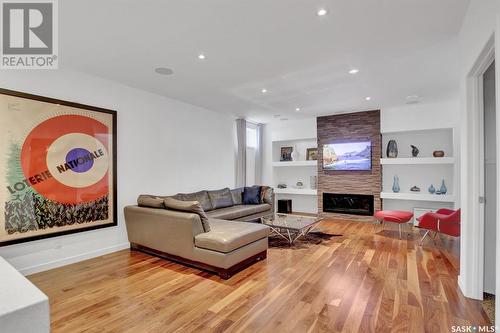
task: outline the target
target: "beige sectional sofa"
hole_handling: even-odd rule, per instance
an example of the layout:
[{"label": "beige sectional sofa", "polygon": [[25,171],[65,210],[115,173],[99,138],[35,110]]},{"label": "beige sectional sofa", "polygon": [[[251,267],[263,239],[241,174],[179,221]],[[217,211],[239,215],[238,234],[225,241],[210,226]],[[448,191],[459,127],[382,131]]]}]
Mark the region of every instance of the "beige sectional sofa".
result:
[{"label": "beige sectional sofa", "polygon": [[272,189],[264,186],[261,193],[261,200],[258,204],[244,205],[242,201],[242,189],[210,191],[203,191],[187,194],[178,194],[171,197],[178,200],[189,201],[198,201],[206,212],[211,231],[205,232],[200,216],[195,213],[165,209],[161,202],[167,197],[148,195],[141,195],[138,199],[138,205],[125,207],[125,217],[128,235],[132,249],[141,251],[217,273],[224,279],[231,277],[235,272],[256,261],[265,259],[267,255],[269,228],[259,223],[249,223],[249,221],[259,222],[260,217],[274,215],[274,195]]}]

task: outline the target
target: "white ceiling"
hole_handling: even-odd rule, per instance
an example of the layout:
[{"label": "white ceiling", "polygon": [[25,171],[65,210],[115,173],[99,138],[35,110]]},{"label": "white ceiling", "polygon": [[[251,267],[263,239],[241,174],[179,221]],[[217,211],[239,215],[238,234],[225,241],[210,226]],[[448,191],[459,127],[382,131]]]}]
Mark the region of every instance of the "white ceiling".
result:
[{"label": "white ceiling", "polygon": [[[373,109],[403,104],[407,95],[419,95],[423,101],[436,101],[454,95],[458,88],[457,35],[469,0],[197,0],[102,0],[68,1],[59,1],[61,67],[69,67],[155,93],[181,100],[213,110],[264,122],[270,121],[275,113],[288,118]],[[176,73],[171,76],[160,76],[153,71],[157,67],[170,67]],[[322,7],[328,8],[329,14],[319,18],[315,12]],[[347,73],[353,67],[361,69],[355,76]],[[197,57],[202,51],[208,59],[200,61]],[[261,88],[267,88],[268,94],[261,94]],[[365,96],[372,96],[372,101],[365,101]],[[301,112],[294,112],[299,105]]]}]

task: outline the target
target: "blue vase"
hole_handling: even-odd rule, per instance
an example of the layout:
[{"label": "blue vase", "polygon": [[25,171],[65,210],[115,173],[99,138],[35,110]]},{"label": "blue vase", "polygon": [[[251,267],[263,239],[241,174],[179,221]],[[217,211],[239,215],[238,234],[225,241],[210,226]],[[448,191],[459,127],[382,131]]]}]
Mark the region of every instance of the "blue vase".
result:
[{"label": "blue vase", "polygon": [[396,193],[400,192],[399,180],[398,176],[394,176],[393,184],[392,189],[393,192]]},{"label": "blue vase", "polygon": [[445,195],[447,191],[447,187],[446,187],[444,179],[443,178],[441,186],[439,192],[440,190],[440,193],[444,195],[444,193]]},{"label": "blue vase", "polygon": [[428,191],[430,194],[434,194],[436,190],[435,189],[432,183],[428,189]]}]

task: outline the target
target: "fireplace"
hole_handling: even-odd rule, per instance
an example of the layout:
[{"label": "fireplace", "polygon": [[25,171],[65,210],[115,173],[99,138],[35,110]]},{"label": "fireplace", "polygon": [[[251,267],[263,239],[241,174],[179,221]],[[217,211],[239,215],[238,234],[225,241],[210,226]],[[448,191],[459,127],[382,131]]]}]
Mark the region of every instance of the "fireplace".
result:
[{"label": "fireplace", "polygon": [[349,194],[323,193],[323,211],[325,212],[347,214],[355,215],[372,216],[374,212],[374,195]]}]

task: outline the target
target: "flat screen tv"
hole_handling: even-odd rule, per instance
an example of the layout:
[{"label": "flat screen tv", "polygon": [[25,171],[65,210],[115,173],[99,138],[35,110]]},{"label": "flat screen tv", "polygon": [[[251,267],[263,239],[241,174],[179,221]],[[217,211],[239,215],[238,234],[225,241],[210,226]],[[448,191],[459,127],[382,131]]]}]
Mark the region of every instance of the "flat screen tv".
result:
[{"label": "flat screen tv", "polygon": [[372,148],[371,141],[358,141],[356,142],[323,144],[323,170],[342,171],[364,171],[371,170],[372,166],[371,164]]}]

